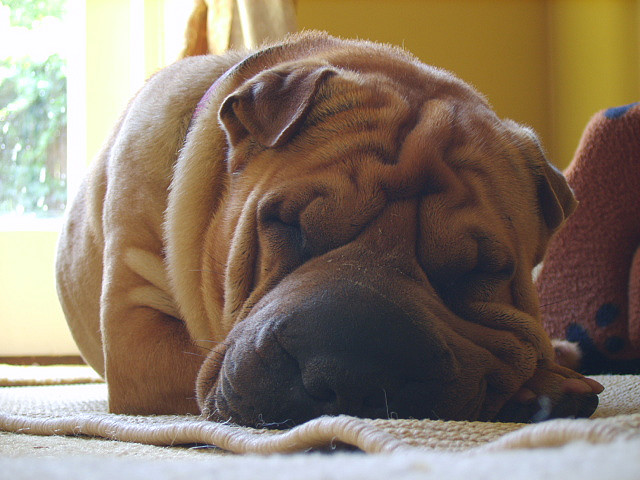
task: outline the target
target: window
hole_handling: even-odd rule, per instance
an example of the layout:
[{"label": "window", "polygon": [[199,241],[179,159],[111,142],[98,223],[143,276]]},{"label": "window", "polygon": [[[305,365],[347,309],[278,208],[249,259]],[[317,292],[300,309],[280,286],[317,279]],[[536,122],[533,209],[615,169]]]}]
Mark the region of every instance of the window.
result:
[{"label": "window", "polygon": [[[52,30],[30,48],[24,43],[23,52],[36,50],[42,44],[60,44],[60,59],[66,56],[67,107],[67,168],[65,173],[62,154],[59,167],[49,167],[46,162],[33,169],[32,182],[13,188],[15,174],[0,173],[0,192],[5,199],[5,189],[17,192],[11,198],[12,206],[0,212],[0,341],[0,356],[63,355],[78,353],[61,312],[54,286],[53,267],[58,231],[61,225],[60,204],[66,202],[64,189],[68,191],[68,198],[72,199],[89,162],[99,150],[128,100],[141,86],[145,78],[162,66],[176,59],[182,47],[184,31],[193,3],[179,0],[0,0],[0,46],[0,60],[5,60],[7,49],[17,44],[6,39],[13,22],[10,16],[15,6],[38,4],[42,8],[61,7],[63,30]],[[59,180],[56,196],[43,194],[41,179],[48,180],[50,176]],[[58,20],[45,19],[46,15],[32,25],[32,31],[42,24],[51,28]],[[29,210],[18,194],[28,191],[35,209]],[[0,97],[0,110],[14,101]],[[18,150],[25,149],[27,144],[23,137]],[[18,26],[24,34],[29,33],[29,28]],[[2,80],[11,72],[1,70]],[[0,129],[4,130],[4,120],[0,120]]]},{"label": "window", "polygon": [[66,41],[67,0],[32,1],[26,0],[0,0],[0,220],[4,223],[18,216],[29,218],[46,218],[59,217],[65,209],[67,195],[66,181],[67,173],[67,62]]}]

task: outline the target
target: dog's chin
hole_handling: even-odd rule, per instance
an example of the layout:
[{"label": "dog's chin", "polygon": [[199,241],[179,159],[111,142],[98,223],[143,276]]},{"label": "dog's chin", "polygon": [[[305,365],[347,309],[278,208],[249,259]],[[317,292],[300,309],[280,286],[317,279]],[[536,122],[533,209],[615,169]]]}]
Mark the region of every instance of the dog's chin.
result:
[{"label": "dog's chin", "polygon": [[331,393],[327,393],[324,397],[313,396],[307,392],[294,393],[291,398],[263,398],[261,402],[253,402],[249,403],[227,383],[216,390],[216,401],[214,413],[209,418],[249,427],[281,429],[291,428],[314,418],[325,416],[350,415],[361,418],[380,419],[414,418],[421,419],[429,418],[434,419],[442,418],[432,409],[428,409],[429,402],[425,402],[431,387],[427,384],[418,382],[408,385],[389,400],[385,390],[381,388],[364,399],[362,405],[350,404],[340,404],[341,400]]},{"label": "dog's chin", "polygon": [[365,286],[350,279],[333,279],[331,285],[332,295],[326,295],[326,285],[316,291],[310,279],[304,304],[293,304],[286,284],[277,288],[256,305],[248,317],[234,327],[227,339],[224,351],[214,352],[207,360],[200,373],[198,387],[201,410],[211,419],[253,427],[288,428],[320,416],[345,414],[365,418],[418,418],[472,420],[480,417],[487,387],[483,376],[466,376],[451,348],[434,332],[425,331],[424,322],[419,323],[394,301],[382,295],[370,285]]},{"label": "dog's chin", "polygon": [[406,381],[399,378],[382,378],[378,381],[367,381],[367,374],[346,372],[339,374],[346,381],[336,389],[334,375],[322,375],[322,372],[336,372],[341,368],[331,361],[320,362],[316,367],[315,377],[310,379],[308,370],[302,374],[296,360],[285,353],[276,363],[280,364],[277,372],[265,366],[270,363],[256,353],[239,348],[230,351],[220,370],[215,387],[210,390],[207,412],[210,419],[251,427],[290,428],[321,416],[351,415],[362,418],[381,419],[401,418],[434,419],[452,418],[459,419],[474,419],[478,417],[484,396],[480,393],[469,398],[463,412],[454,412],[443,407],[442,397],[437,393],[442,383],[437,380],[428,381],[424,380]]}]

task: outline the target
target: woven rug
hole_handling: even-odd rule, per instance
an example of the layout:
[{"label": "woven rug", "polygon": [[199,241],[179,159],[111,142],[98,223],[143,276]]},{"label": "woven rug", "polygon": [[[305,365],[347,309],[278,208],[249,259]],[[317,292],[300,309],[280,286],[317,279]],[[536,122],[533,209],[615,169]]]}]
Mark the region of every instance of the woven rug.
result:
[{"label": "woven rug", "polygon": [[[594,377],[607,388],[600,398],[600,406],[591,419],[559,419],[532,425],[510,423],[462,422],[424,420],[368,420],[345,416],[319,418],[287,431],[253,429],[206,421],[194,416],[132,416],[114,415],[107,412],[106,385],[99,383],[74,383],[78,381],[98,382],[99,378],[88,367],[18,367],[0,366],[0,385],[7,385],[0,388],[0,431],[36,435],[88,436],[140,444],[169,446],[184,445],[210,446],[227,452],[266,454],[349,447],[372,453],[415,450],[485,452],[524,448],[555,447],[577,441],[599,444],[640,439],[640,376],[628,375]],[[6,437],[0,435],[0,452]]]}]

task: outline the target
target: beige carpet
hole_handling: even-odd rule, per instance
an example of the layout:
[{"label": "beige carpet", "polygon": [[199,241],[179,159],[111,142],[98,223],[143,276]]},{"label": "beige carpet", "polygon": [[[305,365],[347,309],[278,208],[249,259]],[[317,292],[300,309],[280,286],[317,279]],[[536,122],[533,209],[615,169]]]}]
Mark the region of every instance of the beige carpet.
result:
[{"label": "beige carpet", "polygon": [[[101,472],[93,471],[95,459],[142,469],[140,478],[149,478],[150,460],[184,462],[197,470],[189,474],[189,478],[213,474],[211,468],[238,468],[238,458],[264,467],[267,478],[280,478],[283,461],[288,469],[310,478],[303,466],[313,464],[327,478],[347,478],[352,466],[359,474],[355,478],[387,478],[392,472],[398,479],[420,474],[420,478],[467,478],[472,472],[475,479],[486,467],[494,473],[502,468],[497,463],[508,460],[513,465],[503,473],[510,478],[539,478],[540,469],[551,470],[544,478],[640,478],[640,376],[600,376],[595,378],[606,386],[598,409],[592,419],[550,421],[534,425],[474,422],[452,422],[421,420],[366,420],[343,416],[320,418],[285,432],[242,428],[204,421],[196,417],[157,416],[151,417],[116,416],[107,413],[106,386],[100,383],[73,383],[99,381],[94,373],[83,367],[0,367],[0,385],[13,385],[0,387],[0,436],[0,472],[13,472],[5,478],[32,478],[50,469],[56,458],[65,458],[65,466],[74,465],[74,471],[101,478]],[[337,450],[332,456],[313,454],[261,457],[211,455],[226,452],[257,454],[306,452],[312,449],[323,452]],[[179,478],[185,473],[177,467],[173,474],[161,469],[153,475],[159,478]],[[350,448],[364,452],[390,454],[368,456],[345,452]],[[371,474],[359,475],[369,468]]]}]

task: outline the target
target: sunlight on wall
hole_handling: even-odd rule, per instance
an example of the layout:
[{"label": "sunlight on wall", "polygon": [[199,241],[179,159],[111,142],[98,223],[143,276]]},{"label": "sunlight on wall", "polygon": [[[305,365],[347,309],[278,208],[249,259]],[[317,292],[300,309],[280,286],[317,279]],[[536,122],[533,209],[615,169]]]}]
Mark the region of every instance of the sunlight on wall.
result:
[{"label": "sunlight on wall", "polygon": [[53,283],[53,267],[52,262],[57,236],[56,232],[21,232],[3,232],[0,236],[0,249],[2,259],[0,263],[0,277],[2,284],[0,295],[0,356],[41,354],[46,355],[58,355],[74,353],[76,349],[59,306]]}]

